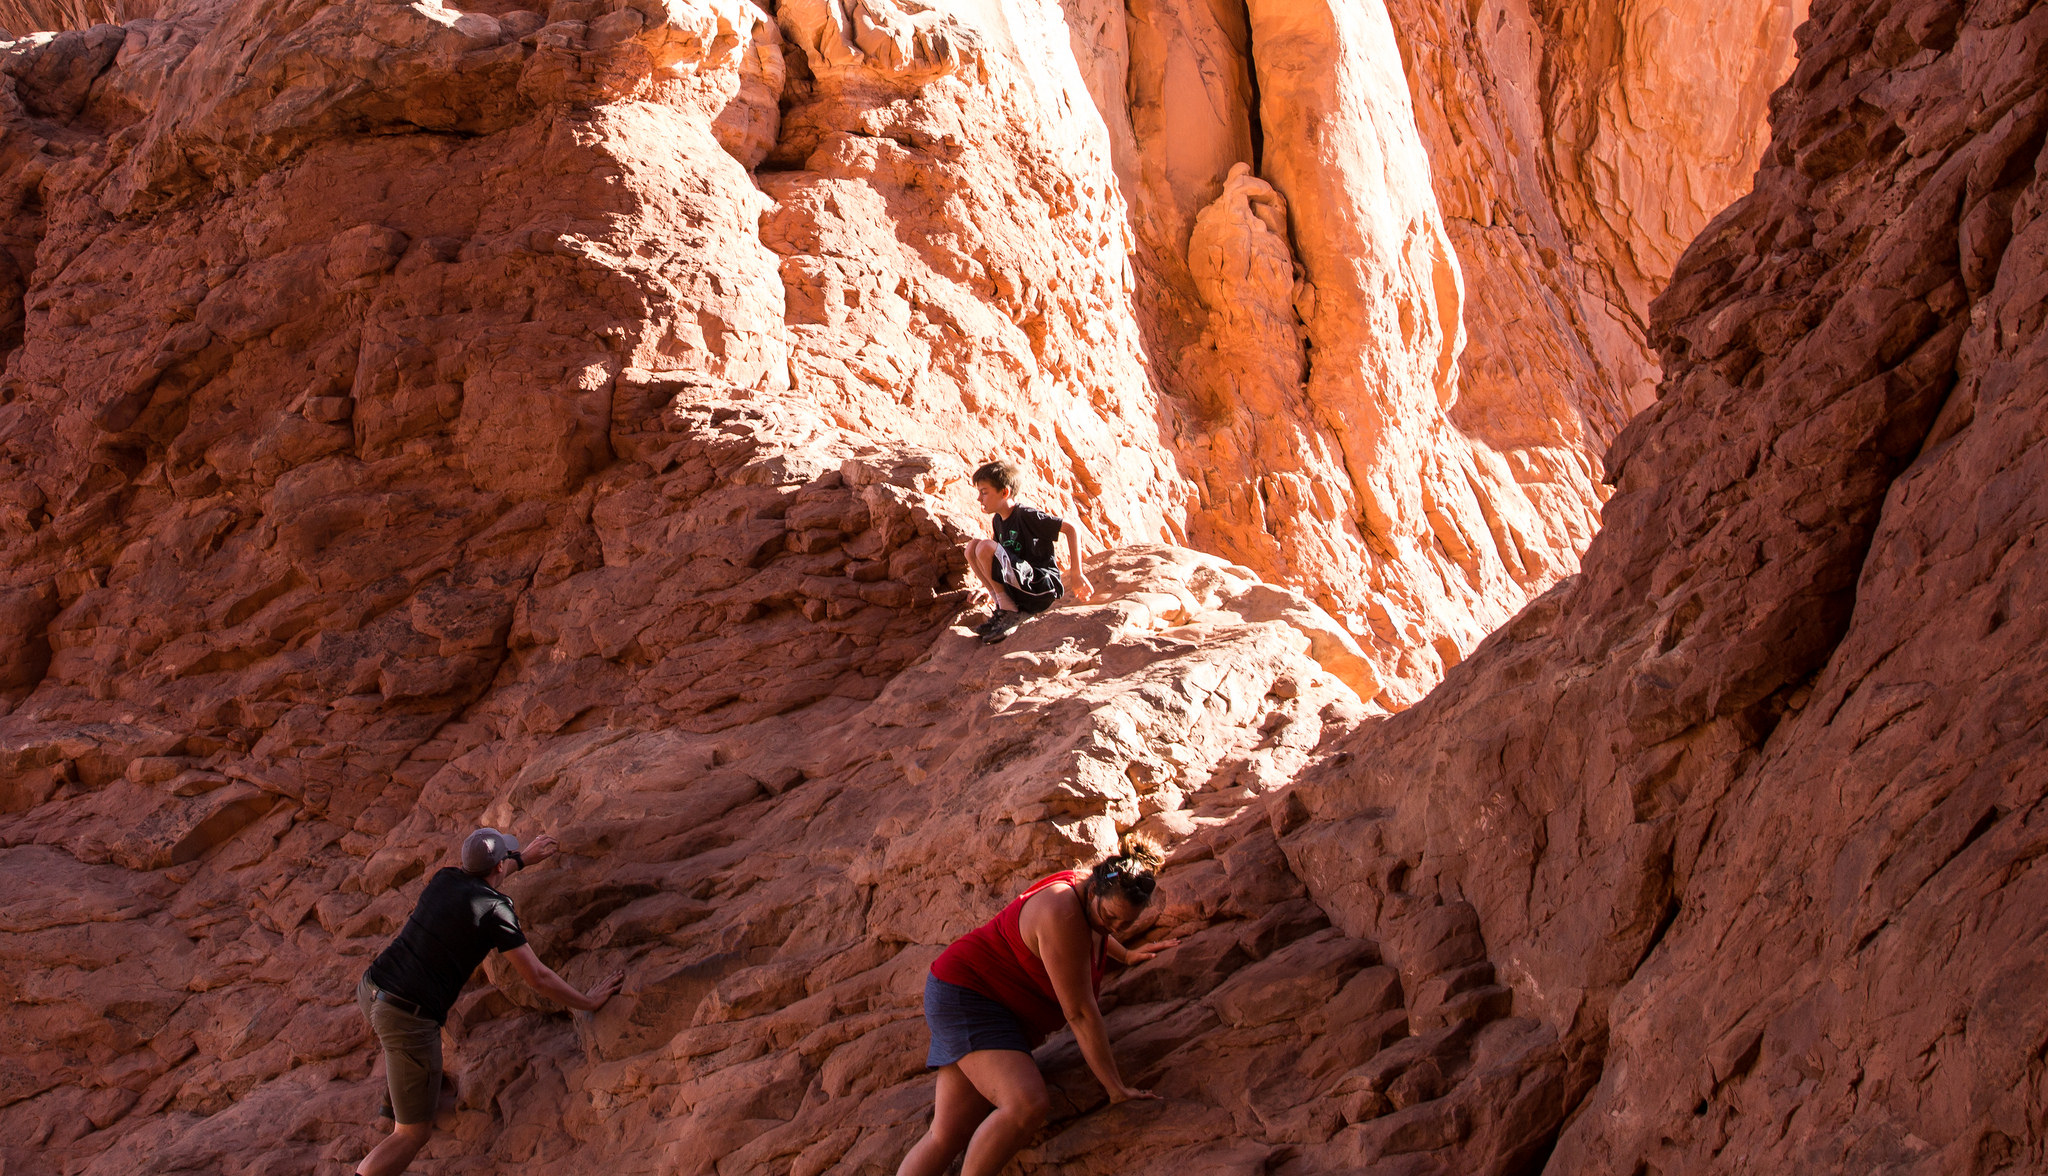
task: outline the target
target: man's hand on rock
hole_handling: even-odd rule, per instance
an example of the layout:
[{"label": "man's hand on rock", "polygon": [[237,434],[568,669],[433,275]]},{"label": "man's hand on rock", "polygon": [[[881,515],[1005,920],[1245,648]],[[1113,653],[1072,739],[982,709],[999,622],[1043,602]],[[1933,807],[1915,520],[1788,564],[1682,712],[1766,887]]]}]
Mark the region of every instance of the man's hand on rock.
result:
[{"label": "man's hand on rock", "polygon": [[534,839],[522,852],[521,856],[525,866],[537,865],[558,853],[560,848],[557,838],[550,834],[542,834]]},{"label": "man's hand on rock", "polygon": [[590,1003],[589,1007],[592,1012],[598,1009],[613,995],[620,989],[625,975],[625,970],[617,967],[585,995]]}]

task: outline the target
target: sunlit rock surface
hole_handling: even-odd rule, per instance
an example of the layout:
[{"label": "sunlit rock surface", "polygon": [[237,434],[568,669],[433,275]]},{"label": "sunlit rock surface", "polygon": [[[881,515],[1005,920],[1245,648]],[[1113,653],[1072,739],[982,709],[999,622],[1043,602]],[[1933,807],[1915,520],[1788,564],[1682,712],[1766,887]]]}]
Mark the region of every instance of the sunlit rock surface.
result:
[{"label": "sunlit rock surface", "polygon": [[[1304,588],[1369,642],[1391,704],[1410,702],[1526,600],[1571,571],[1598,524],[1600,452],[1650,396],[1658,371],[1644,336],[1648,305],[1686,241],[1747,186],[1763,145],[1765,98],[1790,69],[1791,30],[1805,12],[1794,0],[1747,0],[1733,5],[1601,4],[1540,13],[1525,5],[1254,3],[1247,8],[1181,0],[1116,7],[1067,3],[1090,89],[1103,112],[1137,240],[1137,308],[1161,387],[1179,392],[1175,433],[1195,490],[1188,540]],[[1252,165],[1244,180],[1218,182],[1236,163]]]}]

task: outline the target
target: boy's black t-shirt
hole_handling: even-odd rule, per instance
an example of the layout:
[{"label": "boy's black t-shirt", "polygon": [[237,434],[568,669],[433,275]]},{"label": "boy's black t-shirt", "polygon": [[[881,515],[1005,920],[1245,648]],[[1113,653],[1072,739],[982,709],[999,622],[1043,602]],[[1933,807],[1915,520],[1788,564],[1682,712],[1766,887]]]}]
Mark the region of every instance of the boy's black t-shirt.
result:
[{"label": "boy's black t-shirt", "polygon": [[471,974],[491,950],[510,951],[527,944],[509,898],[463,870],[446,866],[432,877],[398,937],[375,959],[368,972],[372,983],[396,996],[419,1003],[423,1015],[442,1022]]},{"label": "boy's black t-shirt", "polygon": [[992,515],[992,537],[1009,552],[1013,560],[1048,570],[1056,570],[1056,544],[1064,524],[1061,518],[1030,506],[1019,505],[1014,507],[1007,519],[999,515]]}]

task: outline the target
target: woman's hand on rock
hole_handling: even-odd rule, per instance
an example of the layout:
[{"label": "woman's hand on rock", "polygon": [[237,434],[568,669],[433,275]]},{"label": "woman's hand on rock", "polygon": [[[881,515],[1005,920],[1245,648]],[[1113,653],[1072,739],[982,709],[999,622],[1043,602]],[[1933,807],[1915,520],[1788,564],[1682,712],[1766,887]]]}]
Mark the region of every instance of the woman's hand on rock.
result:
[{"label": "woman's hand on rock", "polygon": [[1176,937],[1157,941],[1137,947],[1126,948],[1126,962],[1129,966],[1145,962],[1179,945],[1181,940]]}]

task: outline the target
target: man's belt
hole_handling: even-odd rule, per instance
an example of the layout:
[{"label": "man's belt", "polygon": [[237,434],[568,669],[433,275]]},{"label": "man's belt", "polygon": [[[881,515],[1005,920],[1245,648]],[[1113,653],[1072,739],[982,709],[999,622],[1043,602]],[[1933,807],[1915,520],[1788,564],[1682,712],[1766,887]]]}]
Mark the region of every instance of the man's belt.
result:
[{"label": "man's belt", "polygon": [[409,1000],[383,989],[372,981],[373,999],[388,1004],[397,1009],[410,1015],[427,1019],[422,1006],[416,1002]]}]

